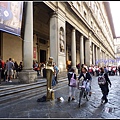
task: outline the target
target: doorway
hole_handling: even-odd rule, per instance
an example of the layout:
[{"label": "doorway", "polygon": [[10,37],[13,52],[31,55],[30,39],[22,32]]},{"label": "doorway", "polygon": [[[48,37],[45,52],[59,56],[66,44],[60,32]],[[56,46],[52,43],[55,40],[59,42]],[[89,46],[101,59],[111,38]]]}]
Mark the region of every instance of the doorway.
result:
[{"label": "doorway", "polygon": [[40,50],[40,63],[46,62],[46,50]]}]

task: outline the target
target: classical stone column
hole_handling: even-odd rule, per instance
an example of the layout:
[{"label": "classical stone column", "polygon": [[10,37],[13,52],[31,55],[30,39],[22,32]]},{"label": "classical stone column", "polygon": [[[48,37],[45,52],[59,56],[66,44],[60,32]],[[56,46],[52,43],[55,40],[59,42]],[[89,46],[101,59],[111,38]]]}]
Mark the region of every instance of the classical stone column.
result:
[{"label": "classical stone column", "polygon": [[57,11],[56,11],[51,14],[50,23],[50,56],[52,56],[54,60],[55,63],[56,61],[56,64],[59,68],[60,73],[61,72],[66,71],[66,27],[65,20],[65,16],[63,16]]},{"label": "classical stone column", "polygon": [[92,50],[93,57],[92,55],[93,59],[92,57],[93,61],[93,65],[95,65],[95,47],[94,42],[92,46],[93,48],[93,52]]},{"label": "classical stone column", "polygon": [[105,67],[105,52],[103,52],[103,64]]},{"label": "classical stone column", "polygon": [[84,64],[84,39],[82,38],[84,38],[82,34],[80,37],[80,63],[83,64]]},{"label": "classical stone column", "polygon": [[92,64],[92,57],[91,44],[91,39],[89,38],[90,39],[86,39],[85,42],[85,63],[88,67],[89,66]]},{"label": "classical stone column", "polygon": [[68,51],[68,46],[65,47],[67,47],[66,52],[66,58],[68,61],[69,58],[69,54],[68,53],[69,49]]},{"label": "classical stone column", "polygon": [[71,54],[72,63],[72,67],[76,69],[76,36],[75,32],[76,34],[75,28],[73,28],[72,33],[71,47],[71,51],[72,55]]},{"label": "classical stone column", "polygon": [[98,58],[99,62],[98,64],[101,68],[102,66],[102,55],[101,48],[99,48],[98,53]]},{"label": "classical stone column", "polygon": [[50,23],[50,57],[51,55],[58,66],[58,49],[59,51],[58,43],[59,39],[58,38],[58,25],[57,20],[58,22],[58,16],[56,12],[54,12],[51,14]]},{"label": "classical stone column", "polygon": [[98,60],[98,48],[97,45],[95,51],[96,49],[96,59],[95,64]]},{"label": "classical stone column", "polygon": [[107,62],[108,60],[107,65],[109,65],[109,57],[107,53]]},{"label": "classical stone column", "polygon": [[107,67],[107,56],[105,51],[105,64]]},{"label": "classical stone column", "polygon": [[23,70],[21,71],[19,75],[19,79],[20,83],[28,83],[35,82],[35,80],[37,76],[37,71],[36,73],[33,69],[33,3],[31,0],[30,2],[26,2],[26,13],[25,24],[24,39],[24,51],[23,56],[24,54],[23,63]]}]

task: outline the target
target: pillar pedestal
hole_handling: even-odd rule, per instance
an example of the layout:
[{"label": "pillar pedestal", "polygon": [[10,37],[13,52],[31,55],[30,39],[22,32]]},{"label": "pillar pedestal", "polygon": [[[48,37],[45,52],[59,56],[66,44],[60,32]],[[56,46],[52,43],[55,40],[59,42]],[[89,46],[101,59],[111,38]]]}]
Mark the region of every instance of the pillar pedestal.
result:
[{"label": "pillar pedestal", "polygon": [[36,81],[37,76],[37,72],[33,70],[33,3],[31,0],[30,2],[26,2],[26,14],[25,21],[26,25],[25,23],[24,38],[24,43],[23,52],[24,50],[23,57],[23,69],[19,74],[19,82],[22,83],[31,83]]},{"label": "pillar pedestal", "polygon": [[22,70],[19,74],[19,83],[27,84],[35,82],[37,82],[37,78],[36,80],[37,76],[37,72],[33,70]]}]

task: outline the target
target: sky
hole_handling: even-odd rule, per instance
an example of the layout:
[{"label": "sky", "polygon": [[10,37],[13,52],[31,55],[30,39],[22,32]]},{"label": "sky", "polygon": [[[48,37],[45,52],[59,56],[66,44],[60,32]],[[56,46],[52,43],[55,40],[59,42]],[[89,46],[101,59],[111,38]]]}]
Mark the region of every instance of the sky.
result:
[{"label": "sky", "polygon": [[116,37],[120,37],[120,9],[119,11],[120,5],[120,1],[109,1],[110,5],[111,12],[113,20],[114,27],[115,31]]}]

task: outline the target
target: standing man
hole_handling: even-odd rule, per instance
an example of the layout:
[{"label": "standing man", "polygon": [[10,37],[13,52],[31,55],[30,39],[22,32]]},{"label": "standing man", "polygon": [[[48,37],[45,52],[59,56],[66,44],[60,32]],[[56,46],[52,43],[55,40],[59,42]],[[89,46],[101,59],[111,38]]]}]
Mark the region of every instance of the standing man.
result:
[{"label": "standing man", "polygon": [[[11,79],[13,75],[13,73],[14,63],[13,63],[11,58],[9,58],[9,60],[6,64],[7,75],[7,79],[6,82],[9,82],[7,81],[12,82]],[[9,80],[8,81],[8,79],[9,79]]]},{"label": "standing man", "polygon": [[57,76],[59,72],[58,66],[57,68],[55,61],[53,64],[53,65],[55,72],[55,79],[56,83],[58,83]]}]

